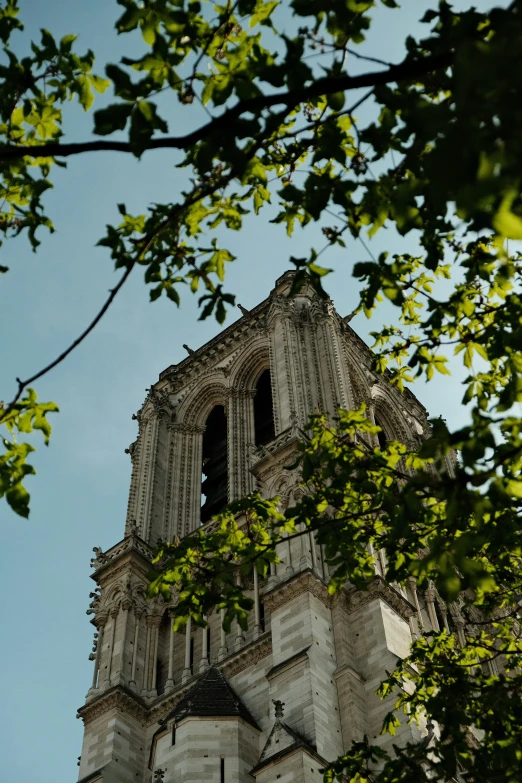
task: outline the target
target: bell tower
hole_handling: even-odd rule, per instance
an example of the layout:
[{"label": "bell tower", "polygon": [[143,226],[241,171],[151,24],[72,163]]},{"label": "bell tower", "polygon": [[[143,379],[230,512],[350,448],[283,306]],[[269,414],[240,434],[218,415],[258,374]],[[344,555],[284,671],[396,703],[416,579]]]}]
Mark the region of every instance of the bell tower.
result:
[{"label": "bell tower", "polygon": [[[237,626],[225,634],[219,613],[210,616],[205,630],[188,625],[182,633],[172,633],[172,605],[144,597],[155,543],[183,536],[202,525],[211,528],[213,515],[227,503],[257,489],[266,496],[280,495],[284,504],[293,504],[302,492],[298,472],[284,469],[295,461],[297,446],[311,413],[321,410],[333,416],[339,407],[355,408],[364,400],[386,436],[414,445],[427,430],[426,411],[409,392],[401,394],[373,372],[368,348],[328,300],[320,299],[309,284],[291,297],[292,272],[279,277],[269,297],[218,335],[179,364],[165,368],[136,415],[139,435],[128,449],[133,466],[124,538],[105,553],[95,547],[92,578],[96,584],[89,610],[95,630],[93,681],[79,714],[85,727],[79,777],[81,783],[134,783],[208,781],[227,783],[302,783],[322,780],[319,770],[365,734],[379,740],[381,722],[390,705],[374,696],[380,679],[408,649],[412,637],[437,624],[447,609],[435,597],[402,590],[386,582],[385,554],[379,558],[374,581],[365,593],[348,585],[334,597],[327,594],[328,570],[321,550],[312,536],[284,544],[266,582],[254,570],[243,584],[255,602],[246,634]],[[419,729],[403,725],[399,741],[411,738]]]}]

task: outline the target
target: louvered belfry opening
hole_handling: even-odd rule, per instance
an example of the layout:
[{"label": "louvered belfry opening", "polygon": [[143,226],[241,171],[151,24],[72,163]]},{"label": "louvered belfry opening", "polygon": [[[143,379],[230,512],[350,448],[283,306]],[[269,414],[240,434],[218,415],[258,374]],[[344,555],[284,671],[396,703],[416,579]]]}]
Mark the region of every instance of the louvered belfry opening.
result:
[{"label": "louvered belfry opening", "polygon": [[270,370],[266,369],[261,375],[256,385],[256,391],[254,399],[255,444],[259,446],[267,443],[274,439],[275,435],[275,431],[273,411],[273,405]]},{"label": "louvered belfry opening", "polygon": [[202,482],[201,491],[205,498],[201,508],[201,522],[205,523],[221,510],[226,505],[228,498],[227,443],[227,421],[223,405],[218,405],[213,408],[206,421],[206,429],[203,436]]}]

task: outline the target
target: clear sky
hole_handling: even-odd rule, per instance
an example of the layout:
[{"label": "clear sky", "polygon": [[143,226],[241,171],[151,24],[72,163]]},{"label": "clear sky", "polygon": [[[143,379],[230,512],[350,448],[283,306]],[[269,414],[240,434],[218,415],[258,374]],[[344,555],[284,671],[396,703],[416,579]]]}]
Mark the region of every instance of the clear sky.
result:
[{"label": "clear sky", "polygon": [[[220,331],[215,321],[198,322],[194,298],[185,295],[181,309],[162,299],[152,305],[137,269],[108,314],[92,335],[69,359],[35,386],[40,398],[56,400],[62,412],[53,418],[54,430],[49,450],[37,442],[37,476],[27,481],[32,497],[30,520],[21,520],[0,502],[0,538],[3,556],[0,590],[0,669],[2,673],[0,749],[0,781],[23,783],[68,783],[77,779],[76,761],[81,749],[82,725],[74,716],[90,685],[93,665],[88,660],[94,630],[85,614],[91,588],[89,561],[93,545],[109,548],[123,536],[131,459],[123,452],[137,434],[131,417],[162,369],[185,358],[183,342],[195,349]],[[6,243],[0,253],[11,270],[0,282],[1,349],[0,354],[0,398],[10,399],[16,376],[26,377],[55,357],[87,325],[116,279],[107,252],[94,246],[108,222],[117,222],[116,203],[125,201],[131,212],[143,211],[150,202],[175,200],[184,179],[174,167],[176,153],[157,151],[140,160],[114,153],[70,159],[67,169],[54,174],[55,187],[45,202],[58,230],[51,236],[42,234],[43,243],[35,257],[23,242]],[[325,241],[317,225],[288,239],[282,228],[268,224],[269,214],[248,220],[242,232],[226,238],[238,261],[229,266],[227,285],[244,307],[251,308],[267,296],[276,278],[288,267],[288,256],[306,256],[311,245],[320,250]],[[79,49],[93,48],[98,58],[98,72],[103,74],[103,64],[140,51],[141,41],[117,37],[112,28],[122,9],[112,0],[20,0],[26,30],[19,42],[36,37],[41,26],[55,34],[80,33]],[[400,13],[379,8],[366,53],[397,61],[402,58],[403,42],[430,3],[423,0],[404,0]],[[368,259],[362,244],[349,240],[346,250],[330,249],[320,260],[337,271],[325,283],[341,315],[348,313],[356,302],[356,285],[350,275],[353,262]],[[433,415],[443,414],[452,423],[464,420],[457,378],[440,377],[433,384],[412,389]],[[415,252],[414,240],[405,241],[388,229],[371,241],[372,251]],[[88,139],[92,120],[74,108],[67,112],[71,140]],[[172,133],[182,132],[185,121],[175,97],[166,108]],[[372,326],[361,315],[351,323],[365,340]],[[475,0],[474,5],[484,10],[492,3]]]}]

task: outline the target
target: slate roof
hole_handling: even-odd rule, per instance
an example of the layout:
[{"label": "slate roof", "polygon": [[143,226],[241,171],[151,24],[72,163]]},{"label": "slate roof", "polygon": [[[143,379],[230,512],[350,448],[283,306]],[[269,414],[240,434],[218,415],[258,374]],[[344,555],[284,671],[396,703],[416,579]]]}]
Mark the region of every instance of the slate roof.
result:
[{"label": "slate roof", "polygon": [[174,718],[179,721],[188,716],[211,717],[218,717],[227,716],[241,718],[258,730],[260,730],[258,725],[246,706],[235,692],[226,678],[218,667],[214,665],[209,668],[197,681],[169,714],[162,723]]}]

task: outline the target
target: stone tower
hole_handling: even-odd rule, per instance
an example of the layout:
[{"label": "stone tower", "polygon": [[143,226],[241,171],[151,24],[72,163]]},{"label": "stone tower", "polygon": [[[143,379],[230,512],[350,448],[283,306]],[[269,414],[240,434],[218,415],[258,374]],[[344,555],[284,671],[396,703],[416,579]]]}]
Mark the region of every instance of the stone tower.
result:
[{"label": "stone tower", "polygon": [[[183,633],[172,633],[171,607],[160,601],[147,601],[145,593],[154,544],[184,535],[201,525],[213,526],[212,516],[227,502],[257,489],[267,496],[279,495],[287,506],[300,497],[299,474],[283,469],[295,461],[296,447],[310,414],[318,410],[334,415],[338,408],[357,408],[363,400],[388,439],[395,438],[414,446],[426,431],[426,411],[409,392],[401,394],[372,372],[370,351],[328,300],[321,300],[308,285],[290,298],[291,272],[279,278],[268,298],[198,350],[162,373],[136,416],[140,433],[131,448],[132,475],[124,539],[106,552],[95,549],[91,614],[95,630],[93,683],[79,712],[85,726],[79,777],[82,783],[182,783],[208,781],[215,783],[309,783],[322,781],[319,769],[365,735],[383,743],[379,730],[389,706],[374,694],[382,677],[408,650],[412,637],[448,621],[444,605],[434,595],[402,590],[386,582],[386,557],[380,552],[375,579],[364,593],[349,585],[334,597],[327,595],[328,571],[314,538],[297,539],[281,548],[279,562],[265,582],[254,571],[245,584],[255,602],[246,635],[237,626],[225,635],[219,614],[209,616],[207,630],[187,626]],[[418,729],[404,725],[396,742],[407,741]]]}]

